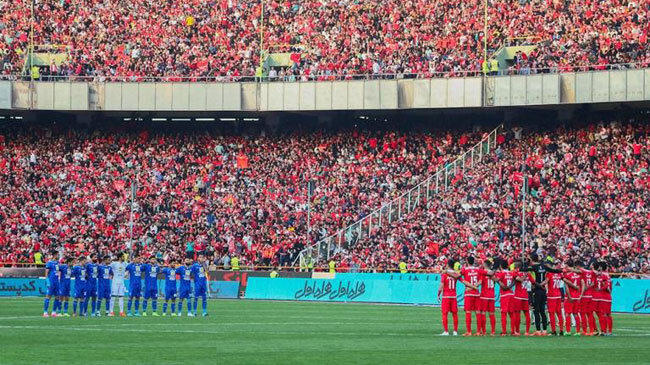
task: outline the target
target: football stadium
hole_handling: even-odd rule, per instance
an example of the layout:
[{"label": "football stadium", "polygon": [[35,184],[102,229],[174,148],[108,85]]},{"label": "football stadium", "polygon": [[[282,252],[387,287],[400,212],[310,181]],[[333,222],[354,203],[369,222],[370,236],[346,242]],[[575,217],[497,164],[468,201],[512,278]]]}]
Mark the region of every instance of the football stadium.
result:
[{"label": "football stadium", "polygon": [[254,364],[557,363],[648,364],[650,353],[650,0],[168,0],[164,1],[0,0],[0,364],[120,364],[141,363]]}]

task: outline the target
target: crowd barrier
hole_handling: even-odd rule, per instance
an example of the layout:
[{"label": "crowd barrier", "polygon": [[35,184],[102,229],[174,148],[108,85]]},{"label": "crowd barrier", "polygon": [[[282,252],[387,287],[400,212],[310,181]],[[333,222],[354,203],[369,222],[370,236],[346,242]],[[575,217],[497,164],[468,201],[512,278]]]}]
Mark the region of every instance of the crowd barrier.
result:
[{"label": "crowd barrier", "polygon": [[[441,305],[437,295],[440,281],[440,274],[337,274],[334,279],[265,278],[259,277],[249,277],[245,293],[246,299],[285,300],[339,302],[356,302],[389,303],[430,305]],[[612,310],[616,312],[650,314],[650,280],[644,279],[612,279],[613,285],[613,297]],[[459,282],[458,287],[458,304],[462,307],[464,300],[464,286]],[[495,305],[499,306],[498,285],[496,289],[497,296]]]},{"label": "crowd barrier", "polygon": [[[47,283],[45,279],[41,278],[0,278],[0,296],[44,296],[47,292]],[[239,297],[240,282],[236,281],[209,281],[209,297],[217,299],[235,299]],[[164,295],[164,280],[158,280],[158,290],[159,296]],[[74,290],[75,280],[71,280],[71,295],[74,295]],[[129,280],[127,279],[124,286],[128,289],[129,285]]]}]

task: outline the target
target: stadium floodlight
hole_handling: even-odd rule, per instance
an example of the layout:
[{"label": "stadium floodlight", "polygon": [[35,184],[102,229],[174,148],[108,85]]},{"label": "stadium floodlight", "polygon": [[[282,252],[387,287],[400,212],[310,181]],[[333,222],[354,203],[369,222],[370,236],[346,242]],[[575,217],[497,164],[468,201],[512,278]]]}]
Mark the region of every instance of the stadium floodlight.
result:
[{"label": "stadium floodlight", "polygon": [[245,118],[242,120],[247,121],[252,121],[254,122],[259,121],[259,118]]},{"label": "stadium floodlight", "polygon": [[155,121],[167,121],[167,118],[153,118],[150,120]]},{"label": "stadium floodlight", "polygon": [[208,121],[215,121],[215,118],[195,118],[196,121],[201,121],[199,122]]},{"label": "stadium floodlight", "polygon": [[223,122],[230,121],[236,121],[236,118],[220,118],[220,121],[225,121]]},{"label": "stadium floodlight", "polygon": [[172,118],[171,121],[189,121],[192,119],[188,118]]}]

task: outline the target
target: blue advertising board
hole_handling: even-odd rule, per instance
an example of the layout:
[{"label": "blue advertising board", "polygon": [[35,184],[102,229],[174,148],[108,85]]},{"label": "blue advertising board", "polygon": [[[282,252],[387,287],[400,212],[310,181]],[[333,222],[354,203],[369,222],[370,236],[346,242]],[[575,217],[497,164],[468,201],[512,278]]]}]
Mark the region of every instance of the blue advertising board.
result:
[{"label": "blue advertising board", "polygon": [[[0,296],[44,296],[47,292],[47,283],[45,279],[41,278],[0,278]],[[231,282],[221,281],[209,281],[209,297],[220,299],[235,299],[239,297],[239,282],[235,281]],[[158,289],[159,295],[164,295],[164,280],[158,280]],[[75,280],[71,281],[71,292],[74,293]],[[125,282],[125,286],[128,290],[129,284],[128,278]]]},{"label": "blue advertising board", "polygon": [[[437,295],[441,275],[435,274],[365,274],[336,274],[335,279],[262,278],[262,277],[249,278],[246,290],[246,298],[252,299],[320,301],[392,303],[440,305]],[[613,279],[613,297],[612,310],[618,312],[650,314],[650,280],[638,279]],[[464,286],[459,282],[458,289],[458,303],[461,307],[464,302]],[[498,285],[495,290],[497,295],[496,305],[499,306]]]},{"label": "blue advertising board", "polygon": [[47,292],[47,285],[45,279],[35,278],[0,278],[0,296],[44,296]]}]

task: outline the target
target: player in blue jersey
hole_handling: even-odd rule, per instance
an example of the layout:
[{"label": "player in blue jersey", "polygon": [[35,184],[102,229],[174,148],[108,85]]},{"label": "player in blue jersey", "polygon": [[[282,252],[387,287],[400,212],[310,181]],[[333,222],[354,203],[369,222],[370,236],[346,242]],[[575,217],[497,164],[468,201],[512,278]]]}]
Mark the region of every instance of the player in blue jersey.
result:
[{"label": "player in blue jersey", "polygon": [[132,310],[133,300],[135,297],[135,316],[139,316],[139,305],[141,294],[142,288],[141,284],[142,270],[142,265],[138,257],[134,257],[132,262],[127,265],[126,268],[127,277],[129,278],[129,299],[127,307],[128,312],[127,316],[132,316]]},{"label": "player in blue jersey", "polygon": [[158,265],[156,257],[151,257],[149,263],[143,264],[143,269],[145,281],[145,288],[143,306],[143,311],[142,315],[147,316],[148,299],[152,301],[152,316],[159,316],[157,312],[158,283],[158,275],[160,272],[160,268]]},{"label": "player in blue jersey", "polygon": [[88,315],[88,301],[91,305],[91,309],[90,316],[96,316],[97,292],[98,281],[99,275],[98,264],[96,264],[96,255],[92,255],[89,261],[85,264],[87,282],[86,280],[86,296],[85,301],[83,307],[84,312]]},{"label": "player in blue jersey", "polygon": [[81,259],[76,260],[74,267],[72,269],[72,276],[74,279],[74,285],[75,291],[74,291],[73,312],[73,316],[77,316],[77,307],[79,307],[79,311],[78,315],[81,316],[85,315],[83,304],[84,303],[87,284],[86,281],[86,271],[84,265],[84,260],[80,258]]},{"label": "player in blue jersey", "polygon": [[60,273],[59,289],[59,293],[60,299],[63,304],[63,316],[67,317],[71,316],[68,314],[71,285],[72,259],[68,257],[63,264],[59,265]]},{"label": "player in blue jersey", "polygon": [[167,310],[170,300],[171,302],[171,316],[176,316],[176,295],[177,289],[176,272],[175,268],[177,265],[177,261],[174,260],[169,267],[161,269],[164,275],[165,281],[165,301],[163,305],[163,316],[167,316]]},{"label": "player in blue jersey", "polygon": [[101,316],[101,302],[103,298],[105,301],[105,312],[108,317],[111,297],[111,280],[113,276],[113,272],[110,263],[110,256],[105,256],[102,261],[102,265],[98,265],[98,288],[96,310],[96,316]]},{"label": "player in blue jersey", "polygon": [[190,299],[191,291],[191,259],[185,259],[185,265],[181,266],[176,269],[176,274],[178,274],[180,283],[179,288],[178,317],[180,316],[182,311],[182,305],[184,298],[187,302],[187,306],[188,316],[193,316],[191,309],[191,297]]},{"label": "player in blue jersey", "polygon": [[208,315],[207,312],[207,279],[206,270],[205,255],[198,255],[198,261],[192,265],[191,270],[194,280],[194,298],[193,313],[195,316],[197,315],[198,299],[200,296],[202,303],[202,314],[204,317]]},{"label": "player in blue jersey", "polygon": [[49,317],[48,313],[49,305],[51,298],[54,297],[54,301],[52,313],[52,317],[57,317],[56,308],[58,307],[59,297],[59,278],[60,274],[59,269],[59,263],[55,260],[53,255],[48,255],[48,260],[46,264],[46,268],[45,273],[47,280],[47,285],[48,285],[46,297],[44,301],[44,310],[43,317]]}]

